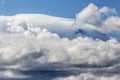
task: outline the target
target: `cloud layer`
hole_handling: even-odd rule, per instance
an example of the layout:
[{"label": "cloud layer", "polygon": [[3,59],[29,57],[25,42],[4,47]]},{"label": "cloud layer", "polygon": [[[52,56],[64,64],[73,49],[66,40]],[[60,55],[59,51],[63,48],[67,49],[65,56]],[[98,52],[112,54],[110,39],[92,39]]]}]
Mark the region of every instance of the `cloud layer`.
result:
[{"label": "cloud layer", "polygon": [[[73,36],[73,32],[81,28],[85,29],[89,29],[98,31],[107,32],[116,31],[120,31],[119,17],[114,16],[110,16],[116,13],[116,11],[107,7],[99,8],[93,4],[90,4],[78,14],[77,17],[76,21],[71,19],[67,19],[42,15],[26,15],[4,16],[0,16],[0,68],[5,69],[27,70],[79,70],[83,69],[83,72],[90,72],[91,74],[83,74],[81,75],[64,78],[55,78],[58,80],[85,80],[89,79],[100,80],[105,80],[109,79],[113,80],[118,80],[119,76],[120,75],[116,76],[117,75],[112,72],[120,73],[118,70],[120,69],[120,42],[113,38],[108,39],[110,40],[104,41],[97,39],[93,39],[89,37],[85,36],[84,37],[80,36],[75,37]],[[98,76],[92,74],[95,71],[102,71],[101,75],[105,72],[111,72],[106,74],[109,74],[113,76],[109,78],[105,77],[96,77]],[[68,37],[74,37],[74,38],[70,39]],[[14,75],[11,72],[10,75]]]},{"label": "cloud layer", "polygon": [[71,76],[64,78],[57,78],[52,80],[119,80],[120,76],[118,75],[117,75],[110,77],[103,77],[105,76],[102,77],[98,76],[94,76],[94,75],[87,73],[89,74],[85,73],[87,74],[83,73],[84,74],[81,74],[77,76]]},{"label": "cloud layer", "polygon": [[[22,24],[18,25],[18,26],[22,28],[21,31],[19,31],[15,29],[12,31],[5,32],[1,31],[0,42],[0,62],[1,68],[11,69],[26,70],[73,70],[86,69],[82,72],[86,71],[91,72],[96,68],[97,71],[101,70],[108,71],[116,71],[119,73],[119,71],[117,71],[119,69],[120,65],[120,58],[119,60],[120,54],[120,43],[115,39],[111,39],[105,42],[100,40],[95,40],[91,38],[85,37],[79,37],[71,40],[67,38],[60,38],[58,34],[49,32],[47,29],[42,29],[38,27],[32,27],[23,22],[19,22]],[[19,26],[21,25],[27,26],[25,27]],[[112,74],[112,72],[108,73],[111,74]]]}]

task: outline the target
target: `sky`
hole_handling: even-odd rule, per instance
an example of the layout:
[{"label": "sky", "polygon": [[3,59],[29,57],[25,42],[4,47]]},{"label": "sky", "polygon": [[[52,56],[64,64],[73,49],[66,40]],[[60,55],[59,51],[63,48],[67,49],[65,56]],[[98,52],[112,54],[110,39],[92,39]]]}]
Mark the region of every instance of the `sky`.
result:
[{"label": "sky", "polygon": [[90,3],[92,3],[100,7],[107,6],[111,8],[115,8],[119,15],[120,9],[119,5],[120,1],[120,0],[0,0],[0,15],[8,15],[23,14],[46,14],[54,16],[64,17],[69,18],[75,18],[75,15],[78,13]]},{"label": "sky", "polygon": [[[120,0],[62,0],[0,0],[0,76],[0,80],[43,80],[41,79],[48,80],[120,80],[120,22],[120,17],[115,15],[117,11],[119,16],[120,9],[119,6]],[[46,16],[40,15],[14,15],[16,14],[46,14],[54,16],[59,16],[57,17]],[[59,17],[74,18],[77,13],[76,19],[71,19],[57,18]],[[2,15],[13,15],[11,16],[1,16]],[[106,5],[108,7],[102,7]],[[114,8],[117,10],[112,9],[110,8]],[[114,16],[110,16],[113,14]]]}]

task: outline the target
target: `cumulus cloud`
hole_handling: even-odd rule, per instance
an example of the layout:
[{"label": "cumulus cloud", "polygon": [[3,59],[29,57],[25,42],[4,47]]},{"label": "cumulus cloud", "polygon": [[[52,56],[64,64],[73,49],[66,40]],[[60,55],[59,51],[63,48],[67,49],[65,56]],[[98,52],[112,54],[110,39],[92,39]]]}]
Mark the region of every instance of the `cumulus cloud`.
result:
[{"label": "cumulus cloud", "polygon": [[[5,16],[0,16],[0,68],[14,69],[27,70],[25,69],[36,70],[45,70],[49,69],[54,70],[76,70],[85,68],[83,72],[90,72],[95,70],[100,71],[98,70],[111,71],[117,71],[119,74],[120,72],[116,70],[119,69],[120,65],[120,42],[113,38],[111,38],[107,41],[103,41],[98,39],[93,39],[89,37],[85,36],[84,37],[80,36],[75,37],[73,34],[75,30],[80,28],[97,30],[105,32],[114,31],[119,31],[119,17],[112,16],[110,15],[115,13],[117,12],[113,9],[109,9],[108,7],[99,8],[93,4],[90,4],[81,12],[77,15],[77,19],[74,25],[72,25],[74,21],[75,20],[59,18],[42,15],[27,15]],[[84,74],[79,76],[74,76],[66,78],[59,78],[58,80],[64,79],[67,80],[77,80],[81,79],[85,80],[88,79],[103,80],[110,79],[105,77],[102,78],[91,75]],[[13,76],[14,74],[8,71],[11,74],[4,74]],[[118,76],[117,78],[111,77],[111,79],[117,80]],[[75,38],[71,39],[67,38],[69,37],[73,37]],[[100,34],[103,35],[105,34]],[[83,78],[86,77],[85,79]]]},{"label": "cumulus cloud", "polygon": [[74,25],[75,27],[80,28],[88,29],[97,30],[101,31],[107,33],[105,32],[118,31],[119,33],[120,29],[119,20],[119,16],[116,16],[117,13],[115,9],[113,7],[113,9],[106,7],[104,7],[100,8],[91,3],[92,4],[90,4],[79,13],[76,15],[76,19],[77,19]]},{"label": "cumulus cloud", "polygon": [[[90,66],[93,65],[94,68],[96,66],[96,67],[109,67],[109,66],[113,66],[114,64],[116,64],[116,63],[112,63],[109,65],[110,62],[113,62],[116,61],[116,58],[118,62],[117,63],[119,63],[119,55],[120,55],[119,52],[120,52],[120,43],[116,39],[112,39],[107,41],[107,42],[101,41],[101,40],[93,40],[93,39],[89,38],[86,37],[86,38],[82,38],[82,37],[77,38],[72,40],[70,40],[66,38],[61,38],[58,35],[54,33],[51,33],[49,31],[42,30],[37,29],[37,32],[36,29],[33,29],[32,31],[28,31],[30,34],[33,34],[28,36],[28,33],[27,34],[26,33],[24,34],[23,32],[22,34],[15,34],[14,36],[13,34],[1,34],[2,36],[0,37],[0,43],[2,44],[0,45],[1,48],[0,48],[0,54],[1,56],[0,56],[0,63],[2,65],[1,67],[3,66],[3,67],[10,67],[11,66],[17,65],[16,69],[17,67],[22,69],[23,68],[37,69],[37,68],[34,68],[34,67],[38,67],[38,69],[46,68],[47,69],[47,68],[50,68],[50,66],[52,66],[51,69],[59,69],[64,68],[65,65],[67,66],[65,67],[71,67],[72,66],[77,68],[77,66],[75,66],[80,64],[80,65],[86,66],[87,67],[88,66],[88,67]],[[65,64],[64,66],[61,65],[61,67],[57,66],[58,63],[60,63],[60,64]],[[45,66],[49,66],[47,68]],[[46,34],[43,36],[43,34]],[[84,65],[85,63],[86,65]]]},{"label": "cumulus cloud", "polygon": [[[1,46],[0,50],[1,60],[0,64],[3,66],[3,64],[9,66],[9,65],[12,66],[17,64],[18,65],[22,66],[26,66],[30,65],[29,62],[33,62],[32,63],[30,67],[32,66],[34,67],[32,64],[37,64],[39,65],[35,65],[35,67],[38,66],[45,64],[58,63],[69,63],[66,65],[73,64],[85,64],[85,62],[88,66],[92,64],[98,65],[97,64],[104,66],[107,65],[107,62],[112,61],[119,58],[119,54],[120,46],[119,48],[120,43],[115,39],[111,39],[105,42],[100,40],[94,40],[90,38],[79,37],[72,40],[70,40],[67,38],[60,38],[60,37],[57,33],[53,33],[49,31],[49,28],[47,31],[47,28],[35,27],[37,26],[33,25],[32,26],[22,18],[17,17],[9,17],[1,16],[0,26],[1,30],[0,37]],[[99,9],[92,4],[90,4],[88,8],[87,8],[84,10],[89,12],[89,7],[95,7],[91,13],[91,14],[88,15],[93,15],[92,12],[96,11]],[[85,15],[86,19],[82,22],[86,22],[85,20],[90,18],[86,15],[83,13],[79,14],[80,15]],[[105,8],[102,10],[101,8],[101,12],[108,12],[107,8]],[[90,22],[88,21],[90,23],[91,23],[95,22],[90,20]],[[17,48],[16,46],[17,44]]]},{"label": "cumulus cloud", "polygon": [[4,71],[0,71],[0,78],[5,79],[9,79],[20,78],[24,79],[22,78],[27,78],[29,76],[25,76],[20,73],[16,71],[8,70]]},{"label": "cumulus cloud", "polygon": [[111,30],[120,32],[120,25],[119,21],[120,23],[120,18],[118,17],[112,17],[114,16],[111,17],[107,19],[103,22],[103,26],[105,26],[105,28],[109,28],[106,30],[110,31],[111,31]]},{"label": "cumulus cloud", "polygon": [[120,76],[119,75],[109,76],[101,76],[103,77],[99,76],[95,76],[91,74],[87,73],[85,73],[75,76],[71,76],[63,78],[57,78],[52,80],[119,80]]}]

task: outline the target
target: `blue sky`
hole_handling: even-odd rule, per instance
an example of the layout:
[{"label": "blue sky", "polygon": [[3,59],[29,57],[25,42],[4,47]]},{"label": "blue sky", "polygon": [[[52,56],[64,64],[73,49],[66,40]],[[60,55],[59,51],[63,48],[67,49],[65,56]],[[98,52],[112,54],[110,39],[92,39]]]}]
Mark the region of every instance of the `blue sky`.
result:
[{"label": "blue sky", "polygon": [[76,13],[80,12],[80,11],[90,3],[94,3],[96,5],[100,7],[105,6],[107,6],[111,8],[115,8],[119,14],[120,10],[120,5],[119,7],[120,0],[0,0],[0,15],[9,15],[22,14],[20,13],[26,14],[30,13],[45,14],[56,16],[70,18],[74,18]]}]

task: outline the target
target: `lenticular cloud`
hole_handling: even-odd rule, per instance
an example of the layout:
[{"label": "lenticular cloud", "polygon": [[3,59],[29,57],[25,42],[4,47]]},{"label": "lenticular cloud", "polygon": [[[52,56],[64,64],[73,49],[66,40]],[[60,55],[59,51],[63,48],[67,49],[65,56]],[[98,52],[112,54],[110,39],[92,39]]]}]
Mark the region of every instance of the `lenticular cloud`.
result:
[{"label": "lenticular cloud", "polygon": [[[90,4],[77,15],[77,19],[76,20],[72,19],[68,19],[37,14],[20,14],[13,16],[0,16],[0,68],[5,69],[27,70],[79,70],[83,73],[88,72],[92,74],[84,74],[76,77],[74,76],[66,78],[55,78],[55,80],[89,80],[87,79],[94,80],[106,80],[110,79],[106,77],[98,77],[95,75],[100,75],[105,74],[104,76],[108,75],[110,76],[115,75],[115,77],[109,77],[113,80],[118,80],[118,77],[113,73],[120,73],[119,71],[120,67],[120,43],[117,39],[109,37],[106,41],[105,41],[100,38],[97,39],[98,35],[97,34],[101,35],[105,37],[106,37],[106,35],[101,33],[102,32],[106,33],[112,31],[120,31],[119,17],[115,17],[117,16],[113,15],[117,12],[113,9],[109,9],[108,7],[104,7],[100,9],[96,6],[94,4]],[[80,35],[76,35],[75,33],[78,29]],[[91,36],[87,36],[87,31],[89,31],[90,35]],[[95,39],[91,37],[93,36],[97,36]],[[101,72],[101,74],[97,74],[97,72]],[[86,30],[86,32],[81,30],[80,29]]]}]

